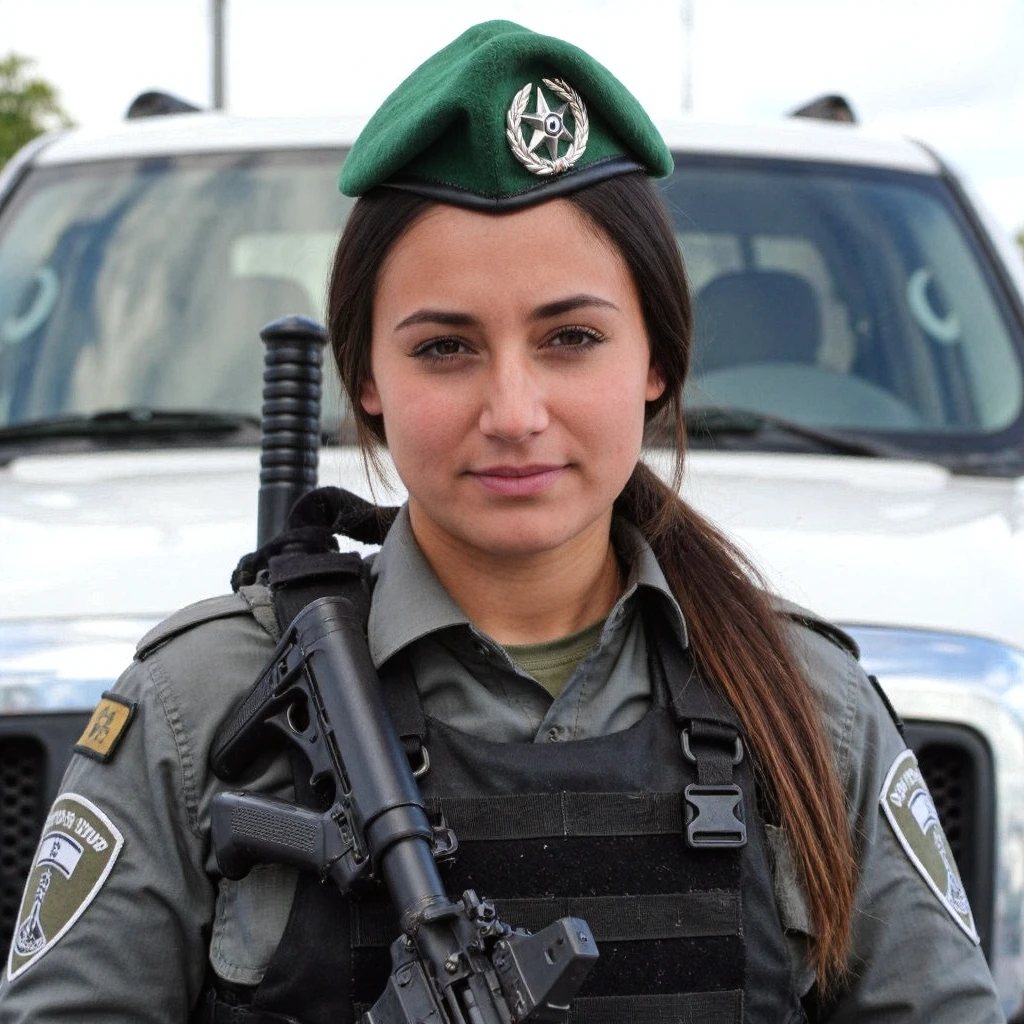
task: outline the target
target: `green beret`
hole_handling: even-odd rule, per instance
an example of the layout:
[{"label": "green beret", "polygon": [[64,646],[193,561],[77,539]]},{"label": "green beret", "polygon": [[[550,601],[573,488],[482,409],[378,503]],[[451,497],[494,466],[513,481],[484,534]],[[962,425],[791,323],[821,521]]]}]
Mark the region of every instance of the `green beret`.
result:
[{"label": "green beret", "polygon": [[662,138],[637,100],[608,70],[576,46],[507,21],[491,21],[474,26],[418,67],[382,104],[357,139],[341,170],[340,188],[345,195],[358,196],[380,185],[410,190],[442,201],[477,208],[501,210],[520,208],[628,171],[642,170],[657,178],[672,173],[673,160]]}]

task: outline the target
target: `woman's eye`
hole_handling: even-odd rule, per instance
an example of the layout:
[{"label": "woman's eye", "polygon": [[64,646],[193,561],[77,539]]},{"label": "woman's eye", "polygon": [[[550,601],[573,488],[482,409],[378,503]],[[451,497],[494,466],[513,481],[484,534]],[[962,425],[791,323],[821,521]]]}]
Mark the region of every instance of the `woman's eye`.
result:
[{"label": "woman's eye", "polygon": [[418,346],[414,351],[412,355],[430,360],[445,360],[459,355],[468,350],[463,341],[457,338],[438,338]]},{"label": "woman's eye", "polygon": [[576,326],[563,328],[556,332],[550,340],[548,344],[555,348],[579,350],[589,348],[603,341],[604,337],[598,332],[592,329]]}]

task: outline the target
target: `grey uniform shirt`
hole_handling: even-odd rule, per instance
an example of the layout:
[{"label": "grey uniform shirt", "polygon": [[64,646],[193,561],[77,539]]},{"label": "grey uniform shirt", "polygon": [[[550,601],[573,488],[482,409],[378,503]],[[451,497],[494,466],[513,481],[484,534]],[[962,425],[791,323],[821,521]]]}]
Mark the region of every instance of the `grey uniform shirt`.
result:
[{"label": "grey uniform shirt", "polygon": [[[138,706],[109,764],[74,755],[61,792],[101,810],[124,839],[104,881],[70,928],[12,980],[5,969],[0,987],[0,1024],[70,1022],[161,1024],[187,1021],[209,965],[227,982],[257,984],[284,929],[296,875],[282,866],[260,866],[239,883],[220,879],[208,837],[212,797],[227,788],[208,768],[208,752],[217,728],[263,669],[274,646],[277,626],[268,591],[257,586],[183,609],[142,640],[139,657],[118,681],[116,692]],[[827,1021],[947,1024],[992,1024],[1004,1020],[981,950],[968,939],[913,866],[880,810],[879,797],[886,774],[906,746],[869,681],[852,656],[818,633],[791,621],[790,640],[817,690],[846,796],[860,867],[849,983],[829,1009]],[[644,634],[636,594],[643,587],[663,599],[680,642],[686,643],[686,626],[650,548],[630,526],[617,525],[616,546],[629,569],[627,589],[608,617],[597,648],[583,660],[557,699],[516,668],[500,646],[470,624],[425,562],[402,513],[373,565],[376,582],[369,624],[370,649],[376,665],[407,648],[427,713],[464,731],[504,741],[565,742],[625,729],[646,713],[650,691]],[[776,901],[790,940],[796,984],[805,992],[814,980],[807,958],[810,924],[781,830],[771,830]],[[245,781],[245,788],[288,799],[293,795],[286,757],[267,758]]]}]

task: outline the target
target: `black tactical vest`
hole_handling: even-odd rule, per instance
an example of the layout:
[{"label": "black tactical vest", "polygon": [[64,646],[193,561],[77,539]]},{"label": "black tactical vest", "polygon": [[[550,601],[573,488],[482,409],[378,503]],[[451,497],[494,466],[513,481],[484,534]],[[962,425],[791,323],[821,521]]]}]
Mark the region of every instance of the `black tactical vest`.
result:
[{"label": "black tactical vest", "polygon": [[[572,1024],[794,1024],[806,1020],[792,986],[788,952],[773,897],[773,882],[751,766],[732,711],[696,674],[688,654],[680,649],[657,606],[644,608],[653,686],[652,705],[644,718],[629,729],[600,738],[553,743],[490,743],[424,716],[412,675],[399,657],[381,674],[389,709],[414,764],[430,766],[418,779],[429,809],[455,832],[459,846],[453,861],[441,869],[450,895],[470,889],[495,902],[502,921],[533,931],[567,914],[586,919],[598,942],[599,958],[573,1005]],[[343,896],[310,876],[302,876],[285,933],[260,986],[245,993],[211,986],[196,1019],[217,1024],[352,1024],[377,1000],[390,974],[389,945],[400,932],[381,886]]]}]

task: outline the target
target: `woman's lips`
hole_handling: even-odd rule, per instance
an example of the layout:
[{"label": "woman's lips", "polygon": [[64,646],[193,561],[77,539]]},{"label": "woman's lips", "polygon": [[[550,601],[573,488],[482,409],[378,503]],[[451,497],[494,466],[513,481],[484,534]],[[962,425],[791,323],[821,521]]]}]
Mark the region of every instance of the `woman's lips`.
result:
[{"label": "woman's lips", "polygon": [[553,487],[566,471],[566,467],[562,465],[533,465],[524,467],[502,466],[495,466],[473,471],[470,474],[487,489],[493,493],[507,497],[530,497],[538,495]]}]

